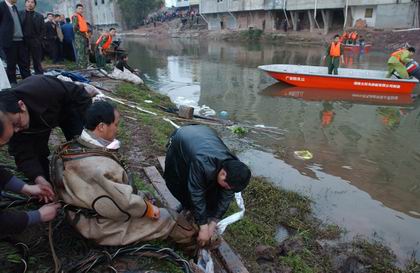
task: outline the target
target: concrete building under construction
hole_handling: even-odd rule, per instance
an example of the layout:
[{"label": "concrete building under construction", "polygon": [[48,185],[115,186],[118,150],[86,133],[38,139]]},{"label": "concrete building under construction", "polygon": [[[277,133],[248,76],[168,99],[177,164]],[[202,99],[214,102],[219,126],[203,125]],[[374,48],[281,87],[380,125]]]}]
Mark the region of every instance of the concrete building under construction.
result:
[{"label": "concrete building under construction", "polygon": [[200,0],[200,13],[207,22],[210,30],[216,30],[229,29],[236,30],[256,28],[266,31],[273,31],[282,29],[285,25],[295,30],[307,29],[311,31],[320,28],[326,33],[332,30],[341,30],[345,28],[360,27],[381,28],[385,29],[394,28],[410,28],[419,26],[419,0]]}]

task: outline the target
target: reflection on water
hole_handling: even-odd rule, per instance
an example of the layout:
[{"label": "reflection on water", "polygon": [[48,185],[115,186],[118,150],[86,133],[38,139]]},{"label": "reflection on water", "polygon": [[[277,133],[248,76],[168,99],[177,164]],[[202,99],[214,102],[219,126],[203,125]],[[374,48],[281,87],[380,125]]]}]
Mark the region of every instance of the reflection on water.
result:
[{"label": "reflection on water", "polygon": [[[316,212],[321,218],[330,220],[348,229],[352,235],[358,233],[366,235],[379,234],[402,257],[410,255],[412,250],[419,250],[420,232],[420,172],[418,168],[420,161],[420,111],[417,103],[408,95],[344,92],[338,93],[333,90],[314,90],[280,85],[260,71],[255,68],[262,64],[282,63],[316,65],[321,65],[324,52],[322,48],[285,47],[259,44],[242,45],[219,42],[201,43],[195,40],[134,40],[125,42],[130,54],[130,63],[144,72],[147,78],[146,82],[169,96],[174,101],[196,105],[207,105],[219,112],[227,110],[230,118],[242,122],[278,127],[287,131],[281,139],[261,135],[253,140],[265,151],[246,151],[241,154],[249,163],[256,174],[269,177],[273,182],[289,189],[303,192],[314,198]],[[346,55],[346,67],[357,68],[384,69],[388,54],[372,51],[365,55]],[[312,160],[303,162],[294,158],[292,153],[297,150],[310,150],[314,156]]]}]

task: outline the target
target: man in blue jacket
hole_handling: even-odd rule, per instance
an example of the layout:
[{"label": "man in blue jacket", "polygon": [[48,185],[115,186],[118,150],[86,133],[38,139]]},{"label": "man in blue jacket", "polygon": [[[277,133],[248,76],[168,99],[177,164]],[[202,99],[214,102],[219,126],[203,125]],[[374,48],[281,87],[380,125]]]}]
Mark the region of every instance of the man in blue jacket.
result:
[{"label": "man in blue jacket", "polygon": [[171,192],[180,202],[183,208],[192,211],[196,222],[200,227],[199,235],[197,239],[200,246],[203,246],[207,244],[214,233],[217,223],[226,212],[234,196],[234,192],[239,192],[245,189],[249,182],[251,175],[249,168],[236,157],[226,146],[218,136],[215,131],[208,127],[200,125],[191,125],[177,129],[172,135],[169,141],[165,164],[164,177],[168,188]]}]

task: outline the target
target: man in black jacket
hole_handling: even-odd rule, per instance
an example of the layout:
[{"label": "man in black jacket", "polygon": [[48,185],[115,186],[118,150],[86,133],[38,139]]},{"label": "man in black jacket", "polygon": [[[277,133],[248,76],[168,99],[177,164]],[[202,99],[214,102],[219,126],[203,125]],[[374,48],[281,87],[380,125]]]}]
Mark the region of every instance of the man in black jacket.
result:
[{"label": "man in black jacket", "polygon": [[41,64],[42,54],[42,39],[44,36],[45,30],[45,26],[44,19],[42,15],[35,11],[36,4],[37,4],[36,0],[25,0],[25,6],[26,10],[20,12],[20,16],[22,20],[23,24],[23,32],[25,39],[25,44],[27,48],[28,52],[32,59],[34,68],[35,74],[43,74],[43,69]]},{"label": "man in black jacket", "polygon": [[17,0],[8,0],[0,2],[0,54],[1,54],[0,58],[6,59],[7,67],[6,71],[9,81],[12,85],[16,83],[16,65],[18,65],[22,78],[25,78],[30,76],[29,64],[30,64],[26,48],[24,44],[24,38],[21,20],[16,5]]},{"label": "man in black jacket", "polygon": [[199,125],[191,125],[177,129],[172,135],[169,141],[165,164],[164,177],[168,188],[171,192],[180,202],[183,208],[192,211],[195,219],[200,228],[198,239],[199,244],[203,246],[208,243],[214,232],[218,221],[226,212],[234,196],[234,192],[240,192],[248,185],[251,175],[249,168],[236,157],[226,146],[218,136],[215,131],[205,126]]},{"label": "man in black jacket", "polygon": [[49,185],[49,162],[48,158],[49,152],[48,142],[51,131],[56,127],[60,127],[68,141],[81,133],[84,125],[84,114],[86,110],[91,104],[91,96],[96,95],[81,86],[69,82],[65,82],[50,76],[34,75],[22,81],[14,88],[0,92],[0,111],[5,117],[2,121],[4,129],[0,137],[0,146],[9,142],[9,153],[14,156],[16,164],[19,170],[23,172],[26,177],[38,184]]},{"label": "man in black jacket", "polygon": [[54,16],[52,13],[48,13],[47,16],[47,21],[45,24],[45,33],[44,38],[45,48],[45,52],[52,61],[56,61],[58,58],[58,54],[57,39],[58,41],[57,27],[54,20]]}]

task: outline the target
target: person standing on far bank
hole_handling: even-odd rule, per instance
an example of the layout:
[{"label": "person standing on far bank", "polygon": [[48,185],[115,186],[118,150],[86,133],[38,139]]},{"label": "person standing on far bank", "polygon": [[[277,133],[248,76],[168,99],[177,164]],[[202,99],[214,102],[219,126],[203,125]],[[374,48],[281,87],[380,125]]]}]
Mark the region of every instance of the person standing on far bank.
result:
[{"label": "person standing on far bank", "polygon": [[330,74],[338,75],[338,69],[340,64],[340,60],[343,64],[344,63],[343,50],[342,44],[340,42],[340,36],[335,34],[334,39],[328,47],[326,51],[326,56],[324,56],[324,60],[326,60],[326,62],[328,69],[328,74],[332,75]]},{"label": "person standing on far bank", "polygon": [[44,17],[39,13],[35,11],[37,0],[25,0],[25,11],[21,11],[20,14],[23,24],[23,31],[25,39],[25,45],[28,51],[28,57],[30,56],[32,58],[33,66],[35,74],[43,74],[43,69],[41,64],[42,56],[42,38],[45,34],[45,28]]},{"label": "person standing on far bank", "polygon": [[30,62],[28,57],[27,50],[24,44],[24,36],[22,26],[22,22],[16,6],[17,0],[6,0],[1,2],[0,3],[0,54],[2,59],[6,59],[7,67],[6,71],[10,84],[14,85],[17,83],[16,78],[16,65],[19,66],[20,73],[22,78],[30,77],[30,69],[29,71]]},{"label": "person standing on far bank", "polygon": [[88,25],[83,15],[83,4],[77,4],[75,13],[72,17],[73,28],[75,36],[74,45],[75,50],[76,54],[76,61],[79,68],[86,68],[88,65],[88,49],[86,43],[88,32]]}]

